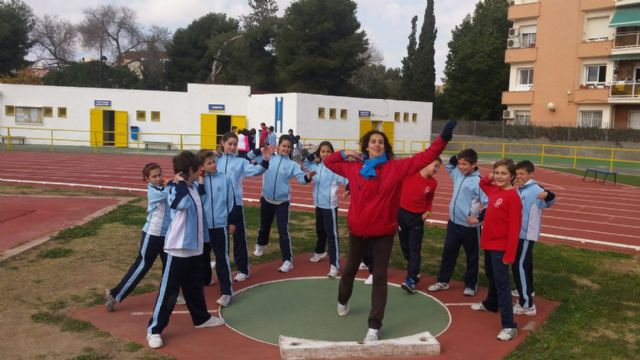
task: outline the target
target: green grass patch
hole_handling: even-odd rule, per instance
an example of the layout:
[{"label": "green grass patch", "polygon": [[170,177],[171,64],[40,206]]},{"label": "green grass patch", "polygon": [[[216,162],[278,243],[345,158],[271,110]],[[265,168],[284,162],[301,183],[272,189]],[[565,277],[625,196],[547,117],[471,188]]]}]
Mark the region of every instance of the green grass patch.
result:
[{"label": "green grass patch", "polygon": [[[640,187],[640,176],[627,175],[623,174],[617,174],[617,183]],[[549,167],[545,166],[545,168],[556,171],[577,175],[584,177],[585,169],[560,168],[556,167]],[[598,182],[602,181],[603,175],[599,174],[598,177]],[[607,181],[613,182],[613,177],[609,175]],[[590,181],[593,181],[593,175],[589,174]]]},{"label": "green grass patch", "polygon": [[89,347],[81,349],[83,350],[83,354],[70,358],[73,360],[105,360],[112,359],[111,355],[101,354],[94,349],[90,347]]},{"label": "green grass patch", "polygon": [[39,312],[32,315],[31,318],[34,322],[59,326],[62,331],[75,332],[83,332],[96,329],[93,325],[87,322],[71,318],[65,315],[49,312]]},{"label": "green grass patch", "polygon": [[136,352],[142,349],[144,347],[138,343],[130,342],[125,345],[125,351],[128,352]]},{"label": "green grass patch", "polygon": [[73,249],[62,247],[58,247],[60,248],[55,248],[43,250],[38,254],[38,257],[44,259],[54,259],[66,257],[70,256],[74,253]]}]

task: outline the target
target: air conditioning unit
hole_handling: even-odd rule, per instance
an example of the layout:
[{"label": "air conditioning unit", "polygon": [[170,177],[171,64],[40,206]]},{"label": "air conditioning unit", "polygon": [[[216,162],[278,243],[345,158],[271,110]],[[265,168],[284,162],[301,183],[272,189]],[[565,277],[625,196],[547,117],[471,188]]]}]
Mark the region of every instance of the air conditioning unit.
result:
[{"label": "air conditioning unit", "polygon": [[519,48],[521,47],[520,38],[516,37],[514,38],[508,39],[507,44],[507,48]]},{"label": "air conditioning unit", "polygon": [[510,110],[504,110],[502,115],[503,119],[515,119],[514,112]]},{"label": "air conditioning unit", "polygon": [[517,28],[510,28],[508,32],[508,37],[511,38],[518,37],[519,35],[519,29]]}]

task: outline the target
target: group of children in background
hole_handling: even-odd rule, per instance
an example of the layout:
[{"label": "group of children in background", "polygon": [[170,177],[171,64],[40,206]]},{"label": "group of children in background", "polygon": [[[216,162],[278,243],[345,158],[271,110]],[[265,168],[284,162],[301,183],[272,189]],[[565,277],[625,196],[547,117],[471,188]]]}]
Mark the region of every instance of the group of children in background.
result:
[{"label": "group of children in background", "polygon": [[[238,136],[231,131],[222,137],[222,151],[182,152],[173,159],[174,178],[165,185],[162,171],[157,163],[149,163],[142,169],[143,179],[147,182],[148,214],[142,233],[139,254],[118,286],[107,290],[105,298],[107,310],[114,311],[116,304],[122,302],[149,270],[159,254],[163,264],[162,280],[147,332],[147,342],[151,348],[163,347],[161,333],[168,322],[181,290],[196,328],[224,325],[223,318],[208,315],[203,286],[213,283],[211,251],[215,254],[215,271],[219,282],[221,295],[217,302],[221,307],[229,306],[233,295],[233,281],[245,281],[250,275],[242,196],[244,177],[263,175],[260,203],[260,222],[254,256],[262,256],[268,244],[272,221],[276,220],[283,263],[277,270],[286,273],[294,269],[291,239],[288,228],[291,193],[289,179],[295,178],[300,184],[314,183],[312,191],[316,217],[317,243],[310,261],[316,262],[329,255],[329,278],[340,275],[340,243],[338,233],[338,188],[346,185],[345,196],[349,195],[349,179],[332,172],[325,162],[335,151],[330,141],[322,141],[314,152],[305,156],[303,166],[291,159],[295,138],[283,134],[275,147],[268,135],[259,141],[267,146],[247,154],[252,162],[238,155]],[[518,334],[513,314],[535,315],[532,250],[539,236],[542,210],[554,203],[555,195],[539,186],[533,179],[534,166],[529,160],[514,164],[509,158],[496,162],[490,175],[481,178],[477,168],[478,157],[474,150],[466,149],[449,159],[445,167],[454,182],[442,259],[436,282],[428,287],[429,291],[448,290],[460,247],[465,250],[467,264],[464,279],[464,296],[477,294],[479,246],[484,250],[486,275],[489,283],[489,292],[485,301],[471,306],[472,310],[500,312],[503,329],[496,338],[507,341]],[[416,285],[420,280],[421,250],[425,221],[430,218],[437,182],[434,177],[443,161],[435,154],[435,160],[408,172],[402,181],[397,216],[397,229],[401,250],[408,263],[406,277],[401,287],[411,293],[416,293]],[[233,257],[237,272],[232,280],[229,253],[229,236],[233,237]],[[509,267],[513,275],[519,301],[512,306]],[[367,249],[365,256],[374,257],[373,250]],[[375,273],[369,260],[370,274]]]}]

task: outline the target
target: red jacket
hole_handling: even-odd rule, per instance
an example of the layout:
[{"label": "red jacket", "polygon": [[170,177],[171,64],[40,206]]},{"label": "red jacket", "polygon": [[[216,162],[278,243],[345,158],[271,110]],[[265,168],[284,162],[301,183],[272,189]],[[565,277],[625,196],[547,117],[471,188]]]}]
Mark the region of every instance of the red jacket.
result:
[{"label": "red jacket", "polygon": [[400,207],[405,210],[414,213],[424,213],[432,210],[432,205],[435,192],[437,186],[437,182],[435,178],[431,176],[425,178],[418,172],[409,176],[403,181],[400,200]]},{"label": "red jacket", "polygon": [[348,222],[350,231],[353,235],[361,237],[374,237],[395,234],[397,226],[397,214],[399,207],[401,185],[405,177],[415,173],[435,160],[442,153],[447,143],[439,136],[428,149],[411,157],[397,160],[390,160],[376,167],[376,177],[368,180],[358,172],[363,166],[362,162],[345,161],[342,157],[341,152],[335,152],[324,160],[325,165],[333,172],[349,180],[350,202],[348,213]]},{"label": "red jacket", "polygon": [[512,264],[515,260],[522,218],[522,206],[520,198],[515,188],[504,190],[497,186],[492,184],[487,175],[481,179],[479,184],[484,193],[488,196],[489,200],[486,210],[480,242],[480,247],[485,250],[496,250],[505,252],[503,259],[504,263]]}]

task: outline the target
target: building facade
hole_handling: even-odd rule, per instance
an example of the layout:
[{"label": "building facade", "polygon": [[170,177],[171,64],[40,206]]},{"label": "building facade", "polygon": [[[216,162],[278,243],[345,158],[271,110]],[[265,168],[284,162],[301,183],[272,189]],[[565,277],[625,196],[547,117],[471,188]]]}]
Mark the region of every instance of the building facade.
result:
[{"label": "building facade", "polygon": [[505,61],[510,67],[509,89],[502,94],[502,104],[507,106],[502,117],[510,123],[546,126],[570,126],[624,129],[629,128],[640,129],[640,0],[509,0],[508,18],[513,24],[509,31]]},{"label": "building facade", "polygon": [[355,149],[360,136],[369,130],[378,129],[385,132],[394,143],[394,150],[398,152],[418,151],[431,137],[432,103],[318,95],[298,93],[266,94],[252,94],[249,86],[189,84],[186,92],[44,86],[0,84],[0,137],[16,137],[29,144],[129,147],[155,147],[193,149],[214,148],[222,135],[233,127],[258,129],[261,122],[274,127],[277,134],[285,134],[290,129],[313,145],[327,139],[334,140],[335,147]]}]

